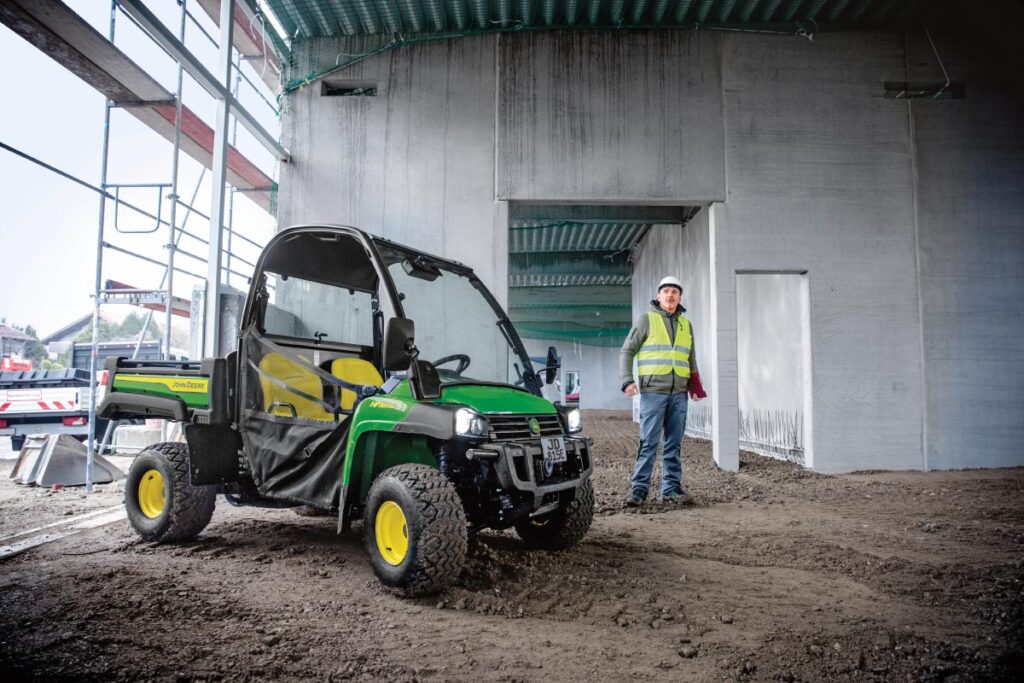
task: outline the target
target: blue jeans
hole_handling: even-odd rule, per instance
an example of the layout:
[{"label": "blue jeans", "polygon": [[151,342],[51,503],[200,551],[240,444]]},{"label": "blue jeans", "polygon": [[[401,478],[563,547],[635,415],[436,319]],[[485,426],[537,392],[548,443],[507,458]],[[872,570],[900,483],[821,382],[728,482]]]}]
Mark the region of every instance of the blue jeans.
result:
[{"label": "blue jeans", "polygon": [[685,428],[688,399],[686,392],[676,394],[640,393],[640,442],[637,454],[637,461],[631,484],[634,491],[640,491],[646,497],[649,488],[659,443],[664,432],[663,467],[661,489],[662,495],[678,491],[682,488],[682,471],[680,455],[680,448]]}]

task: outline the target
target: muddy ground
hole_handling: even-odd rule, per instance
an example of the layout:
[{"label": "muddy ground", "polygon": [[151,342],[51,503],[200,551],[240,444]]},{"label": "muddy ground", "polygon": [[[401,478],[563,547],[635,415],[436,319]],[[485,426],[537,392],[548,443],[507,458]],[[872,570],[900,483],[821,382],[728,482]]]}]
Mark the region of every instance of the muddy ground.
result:
[{"label": "muddy ground", "polygon": [[[622,507],[637,431],[624,413],[586,413],[587,432],[595,441],[597,516],[586,541],[573,550],[555,554],[525,551],[512,533],[481,533],[458,585],[435,597],[405,601],[382,590],[370,570],[358,532],[338,538],[332,519],[300,517],[287,510],[234,509],[220,502],[211,524],[196,541],[171,547],[140,543],[124,520],[29,550],[0,563],[0,676],[4,680],[155,681],[335,681],[339,680],[508,681],[686,680],[709,681],[969,681],[1017,679],[1024,660],[1024,469],[819,476],[786,463],[743,454],[739,474],[717,471],[708,442],[685,441],[684,476],[697,504],[684,507],[649,504],[637,512]],[[8,461],[0,464],[0,536],[119,502],[121,484],[86,497],[78,488],[49,493],[10,484]]]}]

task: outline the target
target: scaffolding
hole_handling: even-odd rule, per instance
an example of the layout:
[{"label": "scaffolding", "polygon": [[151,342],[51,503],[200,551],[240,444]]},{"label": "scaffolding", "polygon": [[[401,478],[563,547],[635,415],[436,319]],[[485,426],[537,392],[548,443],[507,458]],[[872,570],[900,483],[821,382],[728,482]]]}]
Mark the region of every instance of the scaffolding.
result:
[{"label": "scaffolding", "polygon": [[[86,492],[92,492],[94,456],[108,446],[114,423],[110,423],[99,444],[96,431],[100,308],[106,305],[129,304],[149,308],[135,347],[136,355],[151,326],[156,310],[164,315],[162,362],[181,364],[171,360],[173,315],[189,313],[188,301],[174,297],[174,289],[182,277],[205,284],[204,343],[199,355],[215,355],[219,333],[218,298],[223,284],[230,288],[233,280],[247,281],[255,267],[255,255],[247,259],[244,250],[262,249],[263,244],[234,229],[236,192],[256,192],[267,201],[253,200],[271,213],[271,194],[277,186],[236,152],[239,120],[279,160],[288,160],[288,154],[237,101],[244,81],[277,116],[277,110],[242,70],[243,55],[233,39],[236,0],[222,0],[219,10],[220,42],[210,34],[188,8],[186,0],[181,0],[176,37],[142,3],[135,0],[111,0],[106,48],[112,60],[135,67],[116,47],[115,39],[119,12],[177,63],[177,87],[170,99],[117,101],[94,80],[93,85],[106,95],[99,185],[94,185],[1,142],[3,148],[99,194],[90,363],[88,457],[86,471]],[[153,127],[153,110],[173,123],[173,134],[161,131],[172,143],[170,179],[165,182],[138,183],[110,182],[111,113],[120,107]],[[189,123],[192,136],[198,126],[212,150],[192,141],[189,153],[203,164],[202,152],[210,152],[213,184],[210,215],[197,210],[195,201],[205,176],[204,168],[188,201],[182,201],[179,190],[179,162],[183,144],[182,121]],[[144,289],[105,278],[104,257],[112,251],[164,270],[157,286]],[[186,71],[218,101],[218,121],[211,131],[181,103]],[[186,28],[192,25],[220,52],[220,78],[215,80],[186,47]],[[145,255],[142,249],[117,243],[119,236],[166,234],[166,261]],[[151,211],[125,200],[122,194],[135,191],[151,192],[156,210]],[[188,229],[188,221],[194,216],[207,220],[211,227],[208,239]],[[41,40],[21,34],[49,53],[54,42],[76,40],[76,36],[59,35]],[[142,226],[127,226],[123,213],[129,212],[149,221]],[[185,247],[183,239],[206,246],[207,256]],[[62,2],[47,3],[83,23]],[[95,49],[98,34],[82,40],[87,49]],[[28,4],[16,9],[31,20]],[[233,181],[225,203],[225,185]],[[81,29],[79,35],[95,30],[90,27]],[[145,107],[149,120],[138,114]],[[73,71],[88,81],[79,68]],[[161,92],[158,84],[148,92]],[[114,215],[109,221],[108,202]]]}]

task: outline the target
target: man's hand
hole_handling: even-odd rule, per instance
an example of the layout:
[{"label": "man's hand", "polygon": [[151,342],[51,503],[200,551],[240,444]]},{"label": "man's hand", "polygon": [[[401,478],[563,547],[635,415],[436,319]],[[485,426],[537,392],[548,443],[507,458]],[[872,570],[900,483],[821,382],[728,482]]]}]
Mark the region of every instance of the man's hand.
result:
[{"label": "man's hand", "polygon": [[702,385],[699,373],[695,372],[690,376],[689,391],[689,395],[692,400],[700,400],[706,397],[706,393]]},{"label": "man's hand", "polygon": [[624,393],[628,396],[632,397],[638,393],[638,389],[635,383],[629,383],[624,390]]}]

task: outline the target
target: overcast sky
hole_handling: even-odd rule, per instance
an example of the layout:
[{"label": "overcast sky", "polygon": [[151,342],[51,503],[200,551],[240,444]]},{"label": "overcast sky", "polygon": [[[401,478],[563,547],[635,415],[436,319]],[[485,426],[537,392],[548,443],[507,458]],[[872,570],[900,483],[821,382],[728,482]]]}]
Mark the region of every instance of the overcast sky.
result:
[{"label": "overcast sky", "polygon": [[[42,337],[91,311],[95,272],[99,195],[0,148],[0,317],[17,326],[33,325]],[[100,178],[104,97],[11,30],[0,24],[0,61],[4,66],[5,107],[0,107],[0,141],[97,186]],[[170,182],[172,145],[124,111],[113,111],[108,183],[143,183]],[[121,13],[117,14],[116,45],[171,92],[176,90],[176,66]],[[157,288],[164,270],[105,249],[103,276],[142,288]],[[166,226],[149,235],[122,235],[114,230],[113,202],[107,202],[106,241],[163,261],[170,231]],[[262,243],[272,231],[273,218],[242,195],[235,200],[234,228]],[[109,23],[109,2],[65,0],[68,4],[106,37]],[[215,102],[186,75],[183,102],[212,126]],[[273,158],[240,127],[237,147],[268,175],[278,177]],[[275,136],[280,128],[273,112],[243,83],[240,99]],[[188,201],[201,175],[200,164],[181,154],[178,195]],[[216,50],[200,32],[190,27],[186,44],[213,71],[217,60]],[[152,1],[147,4],[178,34],[178,8],[173,1]],[[123,199],[156,213],[156,189],[124,191]],[[153,221],[123,208],[118,222],[124,230],[151,229]],[[209,215],[211,192],[208,172],[196,198],[196,208]],[[176,274],[175,295],[189,297],[196,280]],[[210,228],[207,220],[192,216],[186,229],[206,237]],[[178,264],[197,273],[205,273],[205,265],[179,255]],[[212,35],[217,31],[195,1],[189,6]],[[205,257],[206,246],[192,240],[181,244],[182,248]],[[123,306],[104,306],[104,310],[122,317],[132,309]],[[262,84],[249,67],[243,67],[255,83]],[[243,255],[253,262],[255,254],[251,249]],[[164,201],[163,219],[170,217]],[[231,284],[245,286],[236,276]],[[184,212],[179,208],[179,226]]]}]

